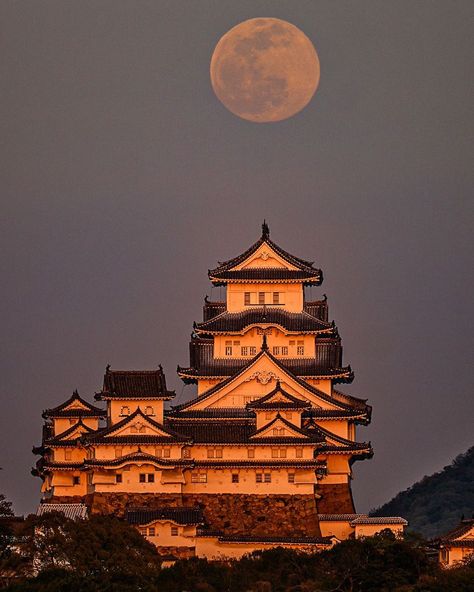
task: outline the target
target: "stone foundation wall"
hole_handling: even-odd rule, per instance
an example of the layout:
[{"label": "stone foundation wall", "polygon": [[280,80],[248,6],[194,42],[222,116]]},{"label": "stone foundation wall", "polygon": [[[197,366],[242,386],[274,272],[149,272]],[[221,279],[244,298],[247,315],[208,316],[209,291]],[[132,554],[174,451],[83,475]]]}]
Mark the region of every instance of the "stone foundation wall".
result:
[{"label": "stone foundation wall", "polygon": [[317,486],[316,493],[321,497],[317,501],[317,513],[323,514],[355,513],[354,504],[350,487],[348,483],[342,484],[321,484]]},{"label": "stone foundation wall", "polygon": [[[81,500],[89,506],[91,513],[108,514],[123,517],[128,507],[138,506],[152,508],[163,506],[199,506],[202,510],[207,524],[211,529],[222,531],[226,534],[246,535],[320,536],[319,522],[317,518],[316,501],[312,495],[270,495],[266,496],[230,494],[213,495],[209,494],[185,494],[181,495],[159,494],[96,493]],[[57,497],[48,501],[60,503],[72,502],[71,498]]]}]

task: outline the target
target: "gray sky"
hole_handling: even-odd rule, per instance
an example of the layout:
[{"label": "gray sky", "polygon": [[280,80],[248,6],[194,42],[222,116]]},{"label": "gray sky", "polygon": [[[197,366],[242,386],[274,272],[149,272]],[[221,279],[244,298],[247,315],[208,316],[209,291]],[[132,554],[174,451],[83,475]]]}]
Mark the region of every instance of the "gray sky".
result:
[{"label": "gray sky", "polygon": [[[373,440],[374,459],[354,464],[354,490],[358,511],[367,511],[446,463],[473,443],[472,352],[472,73],[472,1],[270,0],[30,1],[3,0],[0,4],[1,195],[0,240],[1,276],[1,419],[0,490],[13,500],[17,513],[32,511],[39,498],[39,481],[28,474],[35,460],[30,447],[41,442],[41,410],[64,401],[76,387],[88,400],[100,388],[105,364],[127,369],[150,368],[161,362],[181,402],[192,393],[174,374],[177,363],[186,365],[192,321],[200,319],[203,295],[220,296],[207,282],[207,268],[242,251],[258,238],[263,217],[269,221],[272,239],[290,252],[313,261],[324,270],[325,282],[312,295],[328,294],[331,315],[340,327],[346,357],[357,375],[345,391],[368,399],[374,408],[372,426],[358,430],[358,438]],[[302,29],[316,45],[321,63],[321,83],[312,103],[296,117],[275,124],[254,124],[235,117],[222,106],[212,93],[208,72],[211,53],[220,36],[237,23],[259,15],[286,19]]]}]

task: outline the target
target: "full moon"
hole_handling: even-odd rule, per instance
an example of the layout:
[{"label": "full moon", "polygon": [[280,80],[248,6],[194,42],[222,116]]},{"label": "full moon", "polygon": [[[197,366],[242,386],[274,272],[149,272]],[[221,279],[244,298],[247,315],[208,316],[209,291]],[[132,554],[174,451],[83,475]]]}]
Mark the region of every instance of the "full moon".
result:
[{"label": "full moon", "polygon": [[290,23],[276,18],[254,18],[238,24],[222,36],[214,50],[210,66],[211,84],[216,95],[226,108],[236,115],[247,120],[260,123],[281,121],[294,115],[303,109],[310,101],[319,85],[320,69],[318,56],[312,43],[302,31]]}]

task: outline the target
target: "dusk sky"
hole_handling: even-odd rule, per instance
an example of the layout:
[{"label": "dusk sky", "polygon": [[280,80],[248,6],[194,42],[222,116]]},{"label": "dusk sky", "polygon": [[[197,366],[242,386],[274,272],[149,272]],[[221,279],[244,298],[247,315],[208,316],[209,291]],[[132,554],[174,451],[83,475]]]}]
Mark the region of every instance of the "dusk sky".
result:
[{"label": "dusk sky", "polygon": [[[1,137],[1,372],[0,491],[13,501],[16,513],[34,512],[40,498],[40,480],[29,475],[35,461],[30,448],[41,443],[42,410],[65,401],[76,387],[89,402],[101,386],[104,369],[150,369],[161,363],[179,404],[195,393],[176,376],[176,364],[188,365],[188,344],[193,322],[201,319],[204,295],[218,300],[222,293],[207,280],[207,269],[240,253],[258,239],[264,217],[276,244],[324,269],[324,284],[308,293],[314,300],[325,292],[344,344],[344,360],[355,370],[355,381],[341,390],[368,399],[373,408],[372,425],[358,429],[357,440],[372,440],[374,459],[355,463],[353,487],[357,511],[368,511],[427,474],[437,471],[474,443],[472,380],[473,323],[472,190],[473,87],[472,0],[336,0],[272,0],[4,1],[0,3]],[[241,21],[260,16],[283,18],[301,29],[316,46],[321,66],[320,86],[310,104],[294,117],[275,123],[253,123],[234,116],[215,97],[209,78],[210,55],[221,36]]]}]

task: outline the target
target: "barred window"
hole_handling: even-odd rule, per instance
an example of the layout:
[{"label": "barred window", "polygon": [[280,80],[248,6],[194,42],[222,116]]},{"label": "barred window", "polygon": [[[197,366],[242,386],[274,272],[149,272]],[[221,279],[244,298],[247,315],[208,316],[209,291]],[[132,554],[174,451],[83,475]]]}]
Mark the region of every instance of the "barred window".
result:
[{"label": "barred window", "polygon": [[288,347],[286,346],[282,346],[281,351],[281,352],[283,356],[287,356],[288,354]]},{"label": "barred window", "polygon": [[258,483],[262,483],[263,479],[263,475],[260,473],[256,473],[256,482]]},{"label": "barred window", "polygon": [[242,346],[241,349],[241,355],[243,356],[247,356],[248,354],[248,347],[246,346]]},{"label": "barred window", "polygon": [[257,355],[256,354],[256,347],[252,346],[249,348],[249,352],[251,356]]},{"label": "barred window", "polygon": [[263,292],[259,292],[258,295],[258,303],[261,305],[265,304],[265,293]]},{"label": "barred window", "polygon": [[273,355],[280,355],[280,347],[278,346],[274,346],[273,349]]},{"label": "barred window", "polygon": [[245,292],[244,295],[244,305],[250,305],[250,292]]},{"label": "barred window", "polygon": [[225,355],[227,356],[231,356],[232,354],[232,346],[226,346],[225,349]]},{"label": "barred window", "polygon": [[239,474],[234,474],[236,473],[232,474],[232,483],[239,483]]},{"label": "barred window", "polygon": [[155,536],[155,527],[149,527],[148,531],[148,535],[151,536]]},{"label": "barred window", "polygon": [[304,355],[304,346],[297,346],[297,355]]},{"label": "barred window", "polygon": [[295,474],[293,473],[288,473],[288,483],[294,483],[295,481]]},{"label": "barred window", "polygon": [[280,296],[279,292],[273,292],[273,304],[279,304],[280,302]]},{"label": "barred window", "polygon": [[279,456],[279,449],[277,448],[272,448],[271,453],[272,458],[278,458]]},{"label": "barred window", "polygon": [[264,473],[264,482],[266,483],[270,483],[271,481],[271,473]]},{"label": "barred window", "polygon": [[177,526],[171,526],[171,536],[178,536],[179,533],[178,528]]}]

